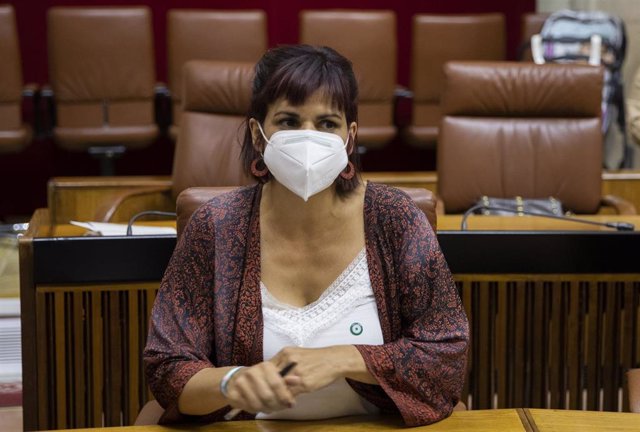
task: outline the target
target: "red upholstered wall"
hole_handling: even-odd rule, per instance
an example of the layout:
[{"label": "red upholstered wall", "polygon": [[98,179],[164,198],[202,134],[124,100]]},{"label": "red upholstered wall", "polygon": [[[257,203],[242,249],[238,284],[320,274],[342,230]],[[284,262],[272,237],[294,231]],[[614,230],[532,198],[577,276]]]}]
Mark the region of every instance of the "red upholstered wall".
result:
[{"label": "red upholstered wall", "polygon": [[[509,57],[514,58],[519,39],[521,14],[535,10],[535,0],[366,0],[244,0],[142,0],[138,1],[112,0],[108,2],[85,0],[10,0],[16,11],[25,82],[47,83],[46,13],[49,7],[61,5],[88,6],[119,5],[148,5],[153,10],[157,79],[166,80],[166,12],[172,8],[263,9],[268,13],[269,46],[297,42],[299,12],[304,9],[348,8],[387,9],[393,10],[397,13],[399,53],[398,84],[409,85],[409,62],[412,15],[418,13],[473,13],[500,12],[506,15]],[[72,175],[95,175],[99,171],[97,162],[82,154],[72,154],[58,150],[50,140],[39,139],[21,154],[0,156],[0,218],[10,215],[28,215],[37,207],[46,206],[46,182],[51,176]],[[173,144],[162,138],[148,150],[132,152],[117,162],[116,169],[119,174],[170,174]],[[400,152],[391,158],[383,154],[377,159],[391,163],[387,166],[378,162],[373,155],[363,161],[368,170],[389,169],[433,169],[433,155],[425,155],[417,165],[415,156],[404,158]]]}]

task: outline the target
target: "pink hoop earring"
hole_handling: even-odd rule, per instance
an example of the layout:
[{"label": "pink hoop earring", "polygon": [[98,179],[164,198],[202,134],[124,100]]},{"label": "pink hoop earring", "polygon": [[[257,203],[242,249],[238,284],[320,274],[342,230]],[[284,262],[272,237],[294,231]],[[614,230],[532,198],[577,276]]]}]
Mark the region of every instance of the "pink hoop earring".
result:
[{"label": "pink hoop earring", "polygon": [[350,161],[349,161],[345,170],[340,173],[340,177],[341,177],[346,180],[349,180],[353,178],[355,174],[355,168],[352,162]]},{"label": "pink hoop earring", "polygon": [[[265,177],[268,173],[269,172],[268,168],[264,162],[262,158],[257,158],[252,161],[250,168],[252,174],[256,177],[261,178]],[[261,161],[264,165],[264,169],[260,170],[257,168],[257,164]]]}]

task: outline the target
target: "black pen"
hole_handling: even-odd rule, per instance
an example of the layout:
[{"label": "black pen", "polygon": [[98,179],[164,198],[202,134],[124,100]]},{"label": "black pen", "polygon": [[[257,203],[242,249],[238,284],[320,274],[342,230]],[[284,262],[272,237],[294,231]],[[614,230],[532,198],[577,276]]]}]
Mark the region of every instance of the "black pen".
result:
[{"label": "black pen", "polygon": [[[279,375],[284,378],[297,364],[296,362],[291,362],[279,371]],[[237,416],[237,415],[243,410],[239,408],[235,408],[228,412],[224,417],[225,420],[231,420]]]}]

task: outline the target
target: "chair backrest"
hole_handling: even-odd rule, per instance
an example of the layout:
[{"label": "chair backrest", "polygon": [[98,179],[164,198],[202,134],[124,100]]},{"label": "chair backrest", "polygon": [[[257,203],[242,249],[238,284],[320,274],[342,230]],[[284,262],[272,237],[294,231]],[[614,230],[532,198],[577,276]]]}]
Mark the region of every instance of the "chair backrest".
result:
[{"label": "chair backrest", "polygon": [[393,11],[353,10],[310,10],[300,12],[300,43],[329,46],[351,60],[359,86],[358,139],[359,144],[366,148],[379,148],[389,143],[395,137],[397,130],[393,121],[394,94],[396,86],[397,54],[396,19]]},{"label": "chair backrest", "polygon": [[[179,237],[194,211],[201,205],[217,196],[234,190],[237,187],[193,187],[183,191],[178,195],[176,208],[177,216],[177,233]],[[423,188],[406,188],[402,187],[398,188],[408,194],[425,214],[434,231],[437,229],[436,198],[432,192]]]},{"label": "chair backrest", "polygon": [[488,14],[458,15],[429,15],[419,14],[414,16],[413,23],[411,69],[411,89],[413,93],[413,105],[412,122],[406,131],[409,144],[420,147],[433,147],[437,139],[441,115],[440,102],[445,79],[443,68],[446,62],[453,60],[493,60],[497,61],[505,59],[505,20],[503,14]]},{"label": "chair backrest", "polygon": [[173,194],[175,198],[184,189],[196,186],[238,186],[253,183],[253,180],[245,175],[240,158],[242,140],[244,136],[244,120],[249,107],[254,69],[254,63],[238,62],[224,62],[200,60],[193,60],[186,64],[183,71],[184,84],[182,121],[176,145],[173,168]]},{"label": "chair backrest", "polygon": [[173,9],[168,12],[167,40],[168,54],[168,84],[171,91],[173,106],[173,116],[172,135],[177,136],[177,127],[180,123],[180,119],[182,95],[182,70],[186,62],[190,60],[213,60],[222,61],[257,62],[267,49],[267,18],[265,12],[261,10],[243,10],[239,11],[219,10],[187,9]]},{"label": "chair backrest", "polygon": [[0,153],[19,151],[27,145],[31,137],[30,128],[23,125],[21,110],[23,81],[22,76],[21,61],[14,9],[11,5],[0,5],[0,60],[0,107]]},{"label": "chair backrest", "polygon": [[443,105],[444,117],[441,124],[437,155],[438,193],[443,202],[447,213],[460,213],[471,207],[484,195],[501,198],[546,198],[552,196],[560,200],[566,209],[578,213],[594,213],[598,210],[601,197],[602,137],[600,127],[600,104],[604,73],[600,68],[578,65],[539,65],[517,62],[450,62],[445,67],[446,81]]},{"label": "chair backrest", "polygon": [[62,147],[72,150],[84,150],[90,146],[116,143],[132,147],[141,147],[149,144],[159,133],[154,118],[154,104],[155,70],[150,8],[145,7],[54,7],[48,11],[48,38],[50,78],[55,95],[57,123],[54,132],[55,139]]}]

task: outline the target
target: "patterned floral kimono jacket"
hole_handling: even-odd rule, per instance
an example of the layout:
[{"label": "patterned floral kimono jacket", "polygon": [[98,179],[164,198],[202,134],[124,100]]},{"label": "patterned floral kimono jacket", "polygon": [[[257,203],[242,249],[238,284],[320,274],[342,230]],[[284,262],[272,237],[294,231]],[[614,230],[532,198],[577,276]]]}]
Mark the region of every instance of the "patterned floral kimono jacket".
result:
[{"label": "patterned floral kimono jacket", "polygon": [[[385,412],[400,413],[407,426],[428,424],[442,419],[449,415],[459,398],[465,376],[468,324],[457,290],[436,238],[425,216],[403,192],[385,185],[368,183],[365,195],[364,214],[367,261],[384,340],[382,345],[356,345],[369,371],[380,384],[372,385],[348,380],[354,390]],[[179,414],[177,404],[178,398],[187,381],[201,369],[234,365],[252,365],[263,361],[263,326],[261,304],[259,206],[262,187],[256,184],[212,199],[196,211],[178,242],[165,274],[153,309],[149,333],[144,355],[147,378],[153,393],[165,410],[161,423],[221,420],[229,406],[203,417]],[[236,419],[252,418],[251,414],[244,413]]]}]

